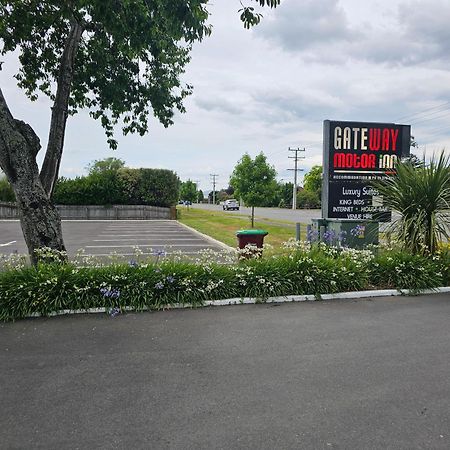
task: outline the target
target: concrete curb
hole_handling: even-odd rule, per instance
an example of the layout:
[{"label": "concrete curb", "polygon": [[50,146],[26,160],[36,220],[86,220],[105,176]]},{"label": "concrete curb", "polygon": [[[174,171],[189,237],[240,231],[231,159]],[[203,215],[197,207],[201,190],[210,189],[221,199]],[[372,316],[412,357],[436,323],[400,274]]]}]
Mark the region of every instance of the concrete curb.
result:
[{"label": "concrete curb", "polygon": [[228,251],[235,250],[237,250],[236,249],[225,244],[207,235],[200,232],[177,220],[177,223],[184,227],[195,234],[196,234],[216,245],[217,245]]},{"label": "concrete curb", "polygon": [[[269,304],[274,303],[286,303],[325,300],[354,299],[370,298],[394,296],[420,295],[446,293],[450,292],[450,287],[439,287],[418,292],[410,290],[397,290],[393,289],[385,290],[378,290],[356,291],[332,294],[310,295],[294,295],[282,297],[270,297],[264,300],[259,298],[237,298],[205,301],[203,305],[195,306],[188,304],[177,304],[167,305],[167,309],[185,309],[198,308],[212,306],[223,306],[249,304],[265,303]],[[98,308],[94,308],[75,310],[63,310],[54,312],[45,317],[51,317],[64,315],[85,314],[108,313],[111,308],[107,307],[102,307]],[[42,317],[39,313],[34,313],[25,317],[27,318]],[[124,307],[123,311],[137,311],[132,307]],[[154,310],[145,306],[141,311]]]}]

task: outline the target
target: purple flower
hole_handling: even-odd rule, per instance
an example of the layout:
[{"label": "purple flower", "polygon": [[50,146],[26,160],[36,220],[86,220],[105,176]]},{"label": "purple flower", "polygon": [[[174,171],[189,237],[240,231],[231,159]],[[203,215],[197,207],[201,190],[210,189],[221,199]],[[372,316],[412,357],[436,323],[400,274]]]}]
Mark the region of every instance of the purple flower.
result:
[{"label": "purple flower", "polygon": [[105,288],[100,288],[100,292],[103,296],[107,297],[109,296],[108,292],[109,294],[109,289]]},{"label": "purple flower", "polygon": [[168,283],[173,283],[175,280],[176,279],[172,276],[167,276],[166,279]]},{"label": "purple flower", "polygon": [[163,282],[159,282],[155,284],[155,288],[158,289],[163,289],[164,287],[164,286]]},{"label": "purple flower", "polygon": [[330,243],[331,243],[335,240],[336,236],[336,234],[334,230],[328,230],[324,232],[323,237],[324,241]]},{"label": "purple flower", "polygon": [[317,231],[310,229],[307,233],[307,238],[308,242],[313,242],[317,240],[319,235],[318,231]]},{"label": "purple flower", "polygon": [[101,287],[100,292],[105,298],[118,299],[120,296],[120,290],[111,288],[111,289],[106,288],[102,288]]},{"label": "purple flower", "polygon": [[120,291],[117,289],[111,289],[110,294],[110,298],[114,299],[118,299],[120,296]]},{"label": "purple flower", "polygon": [[162,257],[166,256],[166,251],[163,249],[159,249],[161,250],[157,250],[152,254],[158,257]]},{"label": "purple flower", "polygon": [[139,265],[137,261],[133,260],[130,260],[128,264],[129,264],[130,267],[138,267],[138,265]]},{"label": "purple flower", "polygon": [[120,309],[117,307],[115,307],[110,309],[109,313],[111,317],[115,317],[120,313]]},{"label": "purple flower", "polygon": [[350,234],[355,237],[364,237],[365,227],[364,225],[356,225],[355,227],[350,230]]}]

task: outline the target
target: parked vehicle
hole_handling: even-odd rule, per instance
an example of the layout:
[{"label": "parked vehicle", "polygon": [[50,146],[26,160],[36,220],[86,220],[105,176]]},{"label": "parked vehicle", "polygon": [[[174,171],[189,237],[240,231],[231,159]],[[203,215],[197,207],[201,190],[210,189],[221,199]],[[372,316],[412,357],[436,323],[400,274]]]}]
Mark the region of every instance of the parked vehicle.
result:
[{"label": "parked vehicle", "polygon": [[236,199],[227,199],[229,200],[225,200],[223,204],[223,210],[239,210],[239,204]]}]

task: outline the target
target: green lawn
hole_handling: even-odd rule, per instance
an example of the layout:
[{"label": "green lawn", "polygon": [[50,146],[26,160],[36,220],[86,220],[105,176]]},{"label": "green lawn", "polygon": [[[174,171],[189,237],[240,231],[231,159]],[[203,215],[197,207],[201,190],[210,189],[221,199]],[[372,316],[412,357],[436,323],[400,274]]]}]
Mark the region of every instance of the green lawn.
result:
[{"label": "green lawn", "polygon": [[[187,208],[185,207],[178,207],[179,221],[199,231],[232,247],[237,247],[236,231],[250,228],[250,218],[245,216],[238,216],[219,211],[213,211],[199,210],[194,207]],[[269,234],[265,238],[264,242],[271,245],[275,248],[280,248],[281,244],[291,238],[295,238],[295,224],[290,222],[273,220],[273,219],[264,220],[256,219],[254,228],[266,230]],[[304,238],[306,228],[304,224],[302,227],[302,238]]]}]

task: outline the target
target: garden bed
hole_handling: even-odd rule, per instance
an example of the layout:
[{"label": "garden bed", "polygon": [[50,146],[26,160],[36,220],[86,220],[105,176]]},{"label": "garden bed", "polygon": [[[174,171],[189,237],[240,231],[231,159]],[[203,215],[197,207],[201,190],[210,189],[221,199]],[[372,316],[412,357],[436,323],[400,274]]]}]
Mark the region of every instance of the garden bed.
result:
[{"label": "garden bed", "polygon": [[[136,259],[127,263],[115,263],[104,265],[94,261],[61,264],[48,259],[36,267],[25,267],[11,268],[0,272],[0,320],[7,321],[35,315],[47,315],[64,310],[88,310],[92,308],[104,308],[116,313],[130,309],[137,310],[162,309],[177,305],[202,306],[211,301],[226,299],[256,299],[262,301],[275,297],[311,295],[318,299],[325,294],[373,289],[406,289],[415,292],[450,285],[450,254],[447,250],[431,258],[393,250],[361,251],[320,246],[294,245],[283,254],[260,259],[236,260],[236,253],[228,253],[228,264],[214,262],[212,253],[203,254],[197,262],[187,262],[179,259],[168,259],[162,256],[156,260],[149,261]],[[215,255],[223,261],[224,254]]]}]

